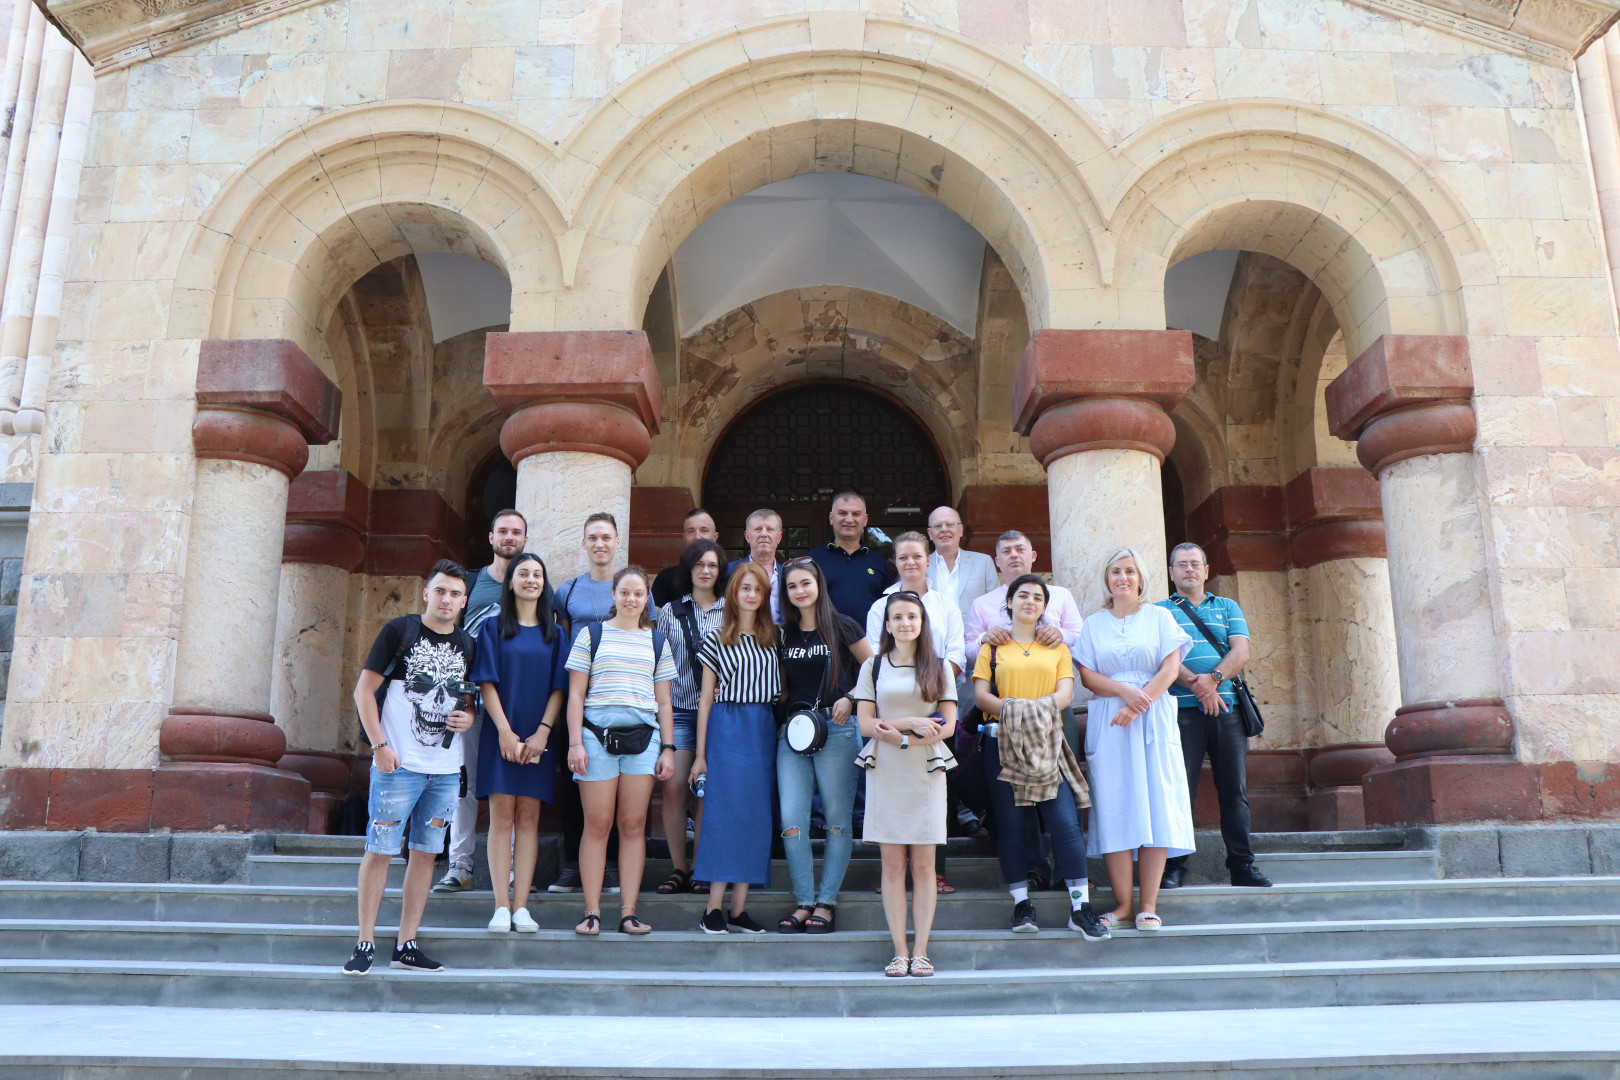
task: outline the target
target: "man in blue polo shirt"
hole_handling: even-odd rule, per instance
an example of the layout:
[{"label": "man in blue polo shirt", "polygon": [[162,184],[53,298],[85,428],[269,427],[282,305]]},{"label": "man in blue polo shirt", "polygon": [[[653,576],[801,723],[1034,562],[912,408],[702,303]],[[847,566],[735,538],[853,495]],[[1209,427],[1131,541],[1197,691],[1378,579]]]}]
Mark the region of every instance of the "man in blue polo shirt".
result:
[{"label": "man in blue polo shirt", "polygon": [[869,520],[864,497],[852,491],[843,491],[833,498],[829,519],[835,536],[830,542],[811,551],[808,556],[819,565],[827,582],[828,591],[835,609],[864,626],[869,609],[894,580],[893,572],[887,559],[863,545],[862,539]]},{"label": "man in blue polo shirt", "polygon": [[[1236,700],[1227,681],[1241,672],[1249,657],[1249,632],[1243,612],[1235,601],[1205,592],[1209,569],[1204,551],[1197,544],[1183,543],[1171,550],[1170,575],[1176,593],[1159,604],[1171,610],[1180,626],[1192,638],[1193,648],[1184,659],[1172,690],[1177,699],[1180,734],[1191,799],[1195,800],[1203,761],[1208,755],[1219,802],[1222,837],[1227,851],[1226,864],[1233,886],[1269,887],[1273,882],[1254,866],[1250,840],[1250,812],[1246,794],[1247,738],[1234,708]],[[1161,888],[1180,887],[1187,856],[1168,861]],[[1189,607],[1223,646],[1218,650],[1195,624],[1188,611]]]}]

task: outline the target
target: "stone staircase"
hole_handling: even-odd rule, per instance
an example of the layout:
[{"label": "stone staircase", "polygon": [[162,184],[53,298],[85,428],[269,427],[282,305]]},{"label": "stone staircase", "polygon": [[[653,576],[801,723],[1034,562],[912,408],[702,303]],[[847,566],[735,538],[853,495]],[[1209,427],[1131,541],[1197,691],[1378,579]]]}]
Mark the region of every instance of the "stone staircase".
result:
[{"label": "stone staircase", "polygon": [[[1443,879],[1434,851],[1401,850],[1397,833],[1260,837],[1258,863],[1279,883],[1270,891],[1194,885],[1161,897],[1165,929],[1153,935],[1122,929],[1110,942],[1090,943],[1065,929],[1066,897],[1056,892],[1034,894],[1043,932],[1019,937],[1006,932],[1010,905],[987,847],[956,840],[948,869],[959,891],[940,900],[931,955],[940,972],[931,980],[887,980],[879,972],[891,952],[876,885],[876,851],[858,845],[832,936],[706,937],[696,931],[702,897],[642,895],[638,911],[656,930],[649,938],[574,936],[583,898],[537,892],[528,906],[543,929],[534,935],[488,933],[489,892],[431,898],[419,939],[450,970],[433,976],[379,967],[362,980],[338,972],[353,943],[358,838],[283,836],[272,854],[249,856],[242,884],[0,882],[0,1031],[20,1021],[7,1010],[86,1009],[92,1027],[125,1006],[159,1007],[200,1024],[277,1022],[264,1011],[368,1012],[400,1025],[414,1013],[476,1017],[618,1017],[757,1018],[762,1031],[814,1021],[965,1017],[999,1025],[1049,1016],[1174,1012],[1179,1026],[1213,1008],[1253,1010],[1245,1019],[1313,1010],[1340,1021],[1356,1009],[1400,1005],[1487,1009],[1523,1002],[1597,1003],[1620,998],[1620,877]],[[775,863],[771,890],[754,892],[749,909],[769,925],[789,908],[785,863]],[[21,1073],[0,1049],[0,1075],[90,1075],[72,1055],[32,1057],[37,1071]],[[399,896],[392,889],[384,901],[378,941],[390,945]],[[735,1075],[719,1050],[703,1075]],[[668,861],[650,859],[648,887],[668,873]],[[604,897],[606,925],[616,922],[617,897]],[[256,1070],[276,1066],[274,1052],[254,1056]],[[629,1061],[614,1075],[642,1075],[642,1065]],[[1028,1075],[1080,1075],[1063,1068]],[[1140,1064],[1155,1060],[1150,1039]],[[807,1065],[803,1075],[835,1075]],[[911,1075],[891,1064],[883,1075]]]}]

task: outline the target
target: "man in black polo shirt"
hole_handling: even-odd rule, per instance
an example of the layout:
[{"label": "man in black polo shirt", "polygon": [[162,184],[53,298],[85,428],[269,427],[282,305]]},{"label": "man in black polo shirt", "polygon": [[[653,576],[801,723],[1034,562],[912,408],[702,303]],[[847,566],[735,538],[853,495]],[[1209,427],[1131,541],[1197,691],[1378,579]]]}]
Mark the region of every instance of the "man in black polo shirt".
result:
[{"label": "man in black polo shirt", "polygon": [[844,491],[834,497],[829,517],[834,536],[832,541],[811,551],[809,555],[822,569],[833,605],[837,611],[864,626],[868,610],[894,580],[892,568],[887,560],[863,545],[862,540],[869,519],[864,498],[854,491]]}]

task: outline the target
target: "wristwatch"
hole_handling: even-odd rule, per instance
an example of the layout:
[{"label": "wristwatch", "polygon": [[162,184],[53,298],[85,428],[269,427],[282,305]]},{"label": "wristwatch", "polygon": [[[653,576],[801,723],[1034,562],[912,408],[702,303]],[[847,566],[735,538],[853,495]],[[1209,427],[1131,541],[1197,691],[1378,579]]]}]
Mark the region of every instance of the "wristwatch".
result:
[{"label": "wristwatch", "polygon": [[1215,683],[1217,687],[1223,684],[1230,677],[1217,669],[1213,669],[1210,673],[1214,679]]},{"label": "wristwatch", "polygon": [[661,743],[660,754],[665,750],[675,751],[677,748],[674,744],[666,743]]},{"label": "wristwatch", "polygon": [[389,745],[386,739],[380,742],[370,744],[370,748],[374,751],[387,747]]}]

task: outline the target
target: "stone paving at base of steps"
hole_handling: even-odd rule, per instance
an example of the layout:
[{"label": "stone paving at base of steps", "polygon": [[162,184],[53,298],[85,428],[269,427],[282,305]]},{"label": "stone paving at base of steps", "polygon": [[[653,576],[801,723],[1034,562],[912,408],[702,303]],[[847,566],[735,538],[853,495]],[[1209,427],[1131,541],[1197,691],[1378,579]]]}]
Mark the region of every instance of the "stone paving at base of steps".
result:
[{"label": "stone paving at base of steps", "polygon": [[1045,1073],[1230,1071],[1471,1063],[1620,1062],[1620,1000],[1198,1011],[1106,1016],[975,1016],[969,1038],[943,1038],[940,1024],[921,1018],[820,1019],[636,1018],[634,1038],[604,1038],[602,1017],[356,1013],[98,1006],[0,1006],[0,1070],[36,1065],[137,1066],[258,1069],[279,1064],[301,1070],[366,1064],[480,1069],[483,1074],[586,1071],[615,1076],[815,1075],[950,1076]]}]

